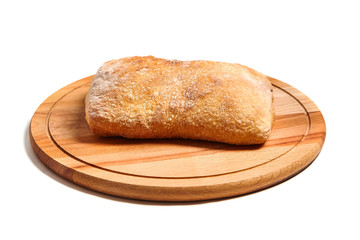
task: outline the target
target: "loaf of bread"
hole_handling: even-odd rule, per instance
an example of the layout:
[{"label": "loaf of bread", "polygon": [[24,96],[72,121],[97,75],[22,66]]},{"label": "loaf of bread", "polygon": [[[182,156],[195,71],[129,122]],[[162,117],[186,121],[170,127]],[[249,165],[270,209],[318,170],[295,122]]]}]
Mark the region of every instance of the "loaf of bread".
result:
[{"label": "loaf of bread", "polygon": [[240,145],[257,144],[263,143],[268,139],[274,120],[272,85],[264,75],[250,68],[239,64],[209,61],[186,61],[168,60],[148,56],[146,57],[131,57],[108,61],[101,66],[94,78],[86,98],[86,119],[91,130],[94,134],[102,136],[121,136],[127,138],[144,138],[148,139],[161,138],[178,138],[214,141]]}]

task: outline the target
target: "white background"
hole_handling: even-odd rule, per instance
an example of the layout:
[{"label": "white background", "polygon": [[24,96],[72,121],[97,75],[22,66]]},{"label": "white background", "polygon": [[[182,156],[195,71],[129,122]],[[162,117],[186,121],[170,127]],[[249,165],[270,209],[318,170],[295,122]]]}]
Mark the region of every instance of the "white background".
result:
[{"label": "white background", "polygon": [[[360,223],[359,170],[360,166],[359,147],[359,118],[360,16],[357,1],[170,1],[31,1],[1,1],[0,8],[1,129],[0,206],[0,239],[250,239],[360,239],[359,227]],[[31,150],[28,139],[29,122],[35,110],[45,98],[62,87],[84,77],[94,74],[100,65],[107,60],[135,55],[152,55],[165,58],[185,60],[205,59],[240,63],[251,67],[294,86],[307,95],[316,103],[324,115],[327,126],[327,137],[322,152],[312,165],[299,175],[275,187],[250,195],[218,201],[187,204],[171,204],[144,202],[113,197],[86,190],[62,179],[43,166]]]}]

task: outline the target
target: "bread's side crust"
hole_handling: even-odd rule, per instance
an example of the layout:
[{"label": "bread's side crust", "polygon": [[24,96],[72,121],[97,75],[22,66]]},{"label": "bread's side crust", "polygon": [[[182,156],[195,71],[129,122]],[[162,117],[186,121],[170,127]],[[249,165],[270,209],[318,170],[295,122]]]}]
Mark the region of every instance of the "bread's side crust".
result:
[{"label": "bread's side crust", "polygon": [[150,56],[146,57],[133,57],[114,60],[104,63],[100,68],[94,78],[87,96],[85,105],[86,119],[93,133],[102,136],[120,136],[128,138],[179,138],[208,140],[240,145],[245,144],[261,144],[267,140],[274,122],[274,116],[272,86],[264,75],[254,70],[240,64],[206,61],[180,61],[160,59]]}]

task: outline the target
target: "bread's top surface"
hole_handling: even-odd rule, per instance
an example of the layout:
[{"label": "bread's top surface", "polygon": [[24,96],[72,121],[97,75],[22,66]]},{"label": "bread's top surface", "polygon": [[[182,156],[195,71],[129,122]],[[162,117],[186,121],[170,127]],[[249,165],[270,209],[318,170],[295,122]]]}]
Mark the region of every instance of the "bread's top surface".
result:
[{"label": "bread's top surface", "polygon": [[[208,61],[188,61],[166,60],[150,56],[146,57],[132,57],[109,61],[103,64],[95,76],[88,94],[86,102],[86,118],[94,133],[102,135],[119,135],[127,137],[179,137],[200,139],[212,134],[223,135],[227,138],[242,139],[246,137],[255,139],[259,142],[263,142],[268,137],[273,121],[272,90],[271,84],[264,75],[254,70],[239,64]],[[216,136],[220,141],[223,136]],[[199,133],[193,132],[197,129]]]}]

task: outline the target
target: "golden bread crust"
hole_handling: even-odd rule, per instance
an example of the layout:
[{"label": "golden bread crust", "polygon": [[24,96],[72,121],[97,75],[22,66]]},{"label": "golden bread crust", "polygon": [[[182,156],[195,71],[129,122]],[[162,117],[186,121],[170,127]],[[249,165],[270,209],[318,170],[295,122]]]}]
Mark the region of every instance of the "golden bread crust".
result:
[{"label": "golden bread crust", "polygon": [[178,138],[208,140],[240,145],[245,144],[259,144],[264,142],[268,139],[274,120],[272,87],[266,76],[254,70],[239,64],[208,61],[186,61],[168,60],[149,56],[145,57],[130,57],[106,62],[99,69],[93,80],[86,99],[86,119],[93,133],[102,136],[120,136],[128,138]]}]

